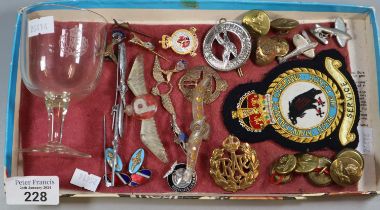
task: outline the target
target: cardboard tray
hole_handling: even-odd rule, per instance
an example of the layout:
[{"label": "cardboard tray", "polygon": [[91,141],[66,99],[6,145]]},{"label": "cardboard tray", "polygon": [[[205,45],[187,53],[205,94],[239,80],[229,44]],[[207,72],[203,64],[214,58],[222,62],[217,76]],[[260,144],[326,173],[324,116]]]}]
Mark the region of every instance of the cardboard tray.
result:
[{"label": "cardboard tray", "polygon": [[[86,196],[90,197],[107,196],[139,197],[172,198],[197,198],[220,199],[275,199],[294,198],[298,199],[313,196],[348,194],[375,194],[380,192],[380,154],[375,151],[380,151],[380,142],[373,138],[380,134],[379,104],[379,83],[377,77],[380,67],[380,55],[378,29],[374,9],[369,7],[312,3],[261,2],[237,0],[233,1],[220,0],[198,1],[189,1],[169,0],[150,2],[152,1],[130,1],[126,2],[117,0],[108,1],[104,0],[92,1],[82,0],[78,1],[58,1],[49,3],[65,4],[91,9],[105,16],[110,22],[114,19],[125,20],[133,24],[214,24],[221,16],[229,20],[239,21],[245,12],[254,9],[265,10],[272,20],[278,17],[285,17],[298,20],[301,24],[331,22],[338,16],[342,17],[346,23],[353,40],[349,41],[348,46],[350,65],[354,79],[358,86],[361,103],[361,118],[359,130],[360,144],[358,148],[363,154],[365,159],[364,175],[358,185],[358,190],[354,192],[348,192],[344,191],[331,193],[300,193],[242,194],[238,192],[233,194],[219,193],[140,193],[91,193],[82,191],[62,189],[60,191],[61,196],[81,197]],[[16,176],[23,176],[23,159],[18,150],[20,144],[19,121],[21,82],[21,77],[18,62],[19,57],[21,18],[19,13],[17,20],[14,38],[13,58],[10,67],[9,89],[8,98],[5,157],[5,178]],[[57,11],[57,17],[64,21],[67,15],[74,16],[79,14],[73,13],[69,14],[65,11]]]}]

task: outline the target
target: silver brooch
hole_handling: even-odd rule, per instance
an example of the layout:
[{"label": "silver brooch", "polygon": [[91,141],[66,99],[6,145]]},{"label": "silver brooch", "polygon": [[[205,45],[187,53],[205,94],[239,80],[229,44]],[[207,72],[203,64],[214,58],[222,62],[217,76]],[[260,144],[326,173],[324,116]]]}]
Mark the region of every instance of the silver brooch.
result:
[{"label": "silver brooch", "polygon": [[340,47],[345,47],[348,40],[350,40],[353,38],[347,33],[347,29],[345,24],[342,18],[338,17],[335,21],[335,26],[334,28],[330,28],[321,26],[318,24],[315,25],[315,28],[310,30],[310,31],[314,36],[316,38],[322,43],[325,45],[329,44],[328,43],[328,38],[332,36],[335,36],[338,43]]},{"label": "silver brooch", "polygon": [[307,31],[302,31],[302,36],[301,34],[297,34],[293,36],[293,44],[294,44],[296,48],[291,52],[284,56],[277,57],[280,64],[285,62],[289,59],[293,57],[297,57],[297,56],[302,54],[309,58],[314,58],[315,56],[315,48],[317,47],[318,43],[316,42],[312,42],[306,32]]},{"label": "silver brooch", "polygon": [[[250,55],[252,46],[251,42],[251,38],[248,31],[241,25],[237,23],[226,21],[226,19],[221,19],[218,24],[211,28],[207,33],[204,40],[203,45],[203,51],[204,57],[208,64],[213,68],[222,71],[229,71],[240,68],[248,59]],[[223,46],[222,61],[213,53],[213,44],[215,40],[219,45]],[[239,52],[236,46],[230,39],[227,33],[232,33],[239,39],[241,48]]]}]

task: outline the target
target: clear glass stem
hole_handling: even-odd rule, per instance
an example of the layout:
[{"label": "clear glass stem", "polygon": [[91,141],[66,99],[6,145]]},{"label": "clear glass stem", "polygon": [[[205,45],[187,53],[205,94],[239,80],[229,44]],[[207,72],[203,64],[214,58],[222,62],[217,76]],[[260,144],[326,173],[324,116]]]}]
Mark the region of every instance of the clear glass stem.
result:
[{"label": "clear glass stem", "polygon": [[49,120],[51,126],[48,135],[49,143],[52,144],[60,144],[62,143],[62,139],[64,120],[68,110],[68,106],[70,99],[68,95],[69,94],[58,95],[60,96],[53,95],[49,95],[49,94],[45,96],[45,103],[48,115],[48,122]]},{"label": "clear glass stem", "polygon": [[37,147],[26,148],[21,150],[23,152],[54,153],[58,154],[71,156],[75,157],[90,158],[91,155],[81,152],[66,146],[62,144],[63,129],[65,117],[67,113],[70,100],[69,94],[65,93],[61,95],[46,94],[45,99],[45,104],[47,109],[48,115],[48,120],[50,121],[51,125],[50,129],[48,133],[48,141],[45,145]]}]

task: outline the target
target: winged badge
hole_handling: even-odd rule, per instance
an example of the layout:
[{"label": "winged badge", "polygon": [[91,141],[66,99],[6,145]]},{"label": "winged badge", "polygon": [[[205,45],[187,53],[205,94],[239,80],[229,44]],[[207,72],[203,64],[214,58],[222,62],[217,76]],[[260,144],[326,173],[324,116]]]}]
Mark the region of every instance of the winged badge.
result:
[{"label": "winged badge", "polygon": [[160,139],[158,134],[155,120],[153,116],[157,109],[157,105],[155,101],[153,96],[148,93],[145,82],[144,75],[144,59],[141,54],[136,57],[127,81],[128,86],[132,93],[136,96],[131,105],[127,107],[126,112],[130,115],[134,114],[135,117],[141,120],[141,127],[140,136],[143,143],[155,156],[163,162],[166,163],[168,162],[167,154]]}]

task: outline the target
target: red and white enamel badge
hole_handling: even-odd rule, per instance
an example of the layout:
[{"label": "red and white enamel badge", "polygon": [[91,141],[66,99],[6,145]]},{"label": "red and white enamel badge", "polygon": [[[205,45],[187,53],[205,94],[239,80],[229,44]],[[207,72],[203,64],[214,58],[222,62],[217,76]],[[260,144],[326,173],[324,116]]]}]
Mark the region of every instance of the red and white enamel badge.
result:
[{"label": "red and white enamel badge", "polygon": [[160,42],[162,46],[163,49],[173,48],[171,49],[178,54],[184,55],[189,54],[194,57],[196,54],[195,52],[198,47],[198,39],[195,32],[196,32],[196,28],[192,27],[188,30],[184,29],[180,29],[174,32],[171,36],[165,35],[162,36],[162,40]]}]

